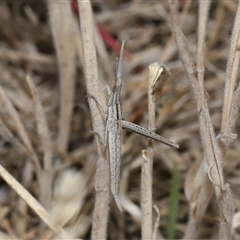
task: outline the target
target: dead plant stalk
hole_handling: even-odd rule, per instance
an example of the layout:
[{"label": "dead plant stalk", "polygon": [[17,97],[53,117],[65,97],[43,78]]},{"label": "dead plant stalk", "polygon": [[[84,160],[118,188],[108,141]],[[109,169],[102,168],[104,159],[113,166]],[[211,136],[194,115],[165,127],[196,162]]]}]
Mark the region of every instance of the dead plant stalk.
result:
[{"label": "dead plant stalk", "polygon": [[46,118],[43,107],[41,103],[40,97],[32,79],[31,78],[29,74],[27,77],[27,82],[31,92],[33,99],[35,108],[35,118],[37,122],[37,129],[41,140],[41,144],[43,148],[44,155],[43,160],[43,169],[41,169],[41,175],[40,188],[42,189],[40,197],[40,201],[45,208],[45,209],[49,210],[50,206],[51,206],[52,190],[52,180],[53,176],[52,167],[52,143],[48,126]]},{"label": "dead plant stalk", "polygon": [[181,29],[178,24],[179,20],[178,18],[177,5],[176,1],[169,0],[171,12],[172,25],[173,31],[180,55],[185,71],[188,80],[195,100],[197,105],[198,115],[198,119],[200,126],[200,133],[202,141],[203,146],[204,154],[208,163],[208,173],[214,187],[219,206],[221,223],[219,230],[219,236],[223,239],[230,239],[231,234],[230,229],[232,216],[234,210],[233,201],[229,185],[224,183],[223,171],[222,166],[222,156],[214,132],[211,120],[207,103],[205,96],[202,96],[198,81],[195,75],[196,71],[192,57],[188,49],[187,42],[185,37]]},{"label": "dead plant stalk", "polygon": [[[184,239],[192,239],[197,237],[197,226],[201,221],[213,194],[212,187],[212,183],[208,179],[207,171],[206,164],[207,166],[206,158],[204,158],[201,165],[198,169],[197,173],[195,176],[194,181],[190,187],[191,189],[191,194],[187,197],[190,204],[189,215],[189,219],[187,229],[186,228]],[[204,74],[205,70],[204,65],[204,57],[206,29],[206,25],[208,17],[208,13],[210,5],[210,1],[200,1],[199,4],[198,35],[197,58],[197,77],[200,95],[203,100],[205,92],[204,87]]]},{"label": "dead plant stalk", "polygon": [[75,38],[75,33],[78,31],[73,28],[77,28],[76,24],[74,24],[74,20],[69,2],[62,2],[47,0],[50,20],[54,42],[56,50],[58,63],[60,83],[60,107],[59,128],[58,145],[61,150],[66,151],[68,144],[70,133],[70,129],[71,123],[74,98],[76,66],[75,55],[75,47],[76,45],[72,43]]},{"label": "dead plant stalk", "polygon": [[[148,138],[148,145],[147,150],[143,150],[142,153],[143,157],[142,162],[141,188],[141,196],[142,218],[142,239],[152,239],[152,206],[152,174],[153,168],[152,170],[153,164],[153,140]],[[153,132],[155,131],[155,91],[156,83],[165,69],[161,63],[155,62],[149,66],[148,90],[148,100],[149,122],[149,130]]]},{"label": "dead plant stalk", "polygon": [[82,40],[83,57],[84,67],[84,73],[86,84],[88,96],[95,96],[96,101],[91,97],[88,98],[90,109],[92,121],[93,130],[95,134],[95,139],[97,144],[98,158],[96,177],[95,187],[96,193],[95,205],[93,214],[92,233],[92,239],[105,239],[106,235],[108,215],[109,201],[109,166],[108,155],[103,152],[103,148],[102,144],[103,140],[105,122],[104,121],[101,110],[95,101],[102,105],[102,101],[99,95],[99,89],[98,73],[96,53],[95,45],[94,40],[94,25],[91,6],[91,2],[84,0],[78,0],[80,23],[80,28]]},{"label": "dead plant stalk", "polygon": [[226,125],[230,116],[230,112],[233,98],[233,94],[235,87],[236,80],[239,63],[240,55],[240,51],[238,50],[240,43],[240,37],[239,39],[240,33],[240,2],[239,2],[237,11],[233,28],[231,42],[230,49],[227,66],[225,83],[224,100],[222,118],[221,133],[225,132]]}]

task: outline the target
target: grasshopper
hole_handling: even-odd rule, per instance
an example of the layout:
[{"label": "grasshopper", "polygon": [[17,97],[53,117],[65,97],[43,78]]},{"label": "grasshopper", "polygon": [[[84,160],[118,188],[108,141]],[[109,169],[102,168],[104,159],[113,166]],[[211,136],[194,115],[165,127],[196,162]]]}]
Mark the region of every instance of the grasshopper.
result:
[{"label": "grasshopper", "polygon": [[121,141],[122,117],[121,113],[120,96],[122,84],[122,79],[121,81],[122,73],[122,64],[124,44],[123,42],[120,53],[120,58],[118,62],[117,67],[115,79],[115,84],[112,90],[112,92],[108,87],[109,97],[107,104],[107,118],[105,131],[104,138],[104,145],[106,148],[108,144],[110,163],[110,167],[111,187],[111,191],[115,199],[118,208],[122,211],[120,202],[119,197],[119,189],[120,175],[121,153]]},{"label": "grasshopper", "polygon": [[115,83],[112,91],[107,87],[109,95],[107,106],[107,115],[106,126],[104,136],[104,144],[105,148],[108,147],[110,162],[111,191],[115,199],[118,208],[122,211],[122,210],[119,198],[120,168],[121,162],[121,132],[122,128],[127,130],[144,136],[163,143],[169,146],[178,148],[178,144],[172,142],[151,131],[140,126],[124,120],[122,118],[120,98],[121,91],[122,85],[122,65],[123,57],[124,41],[122,45],[116,71],[115,79]]}]

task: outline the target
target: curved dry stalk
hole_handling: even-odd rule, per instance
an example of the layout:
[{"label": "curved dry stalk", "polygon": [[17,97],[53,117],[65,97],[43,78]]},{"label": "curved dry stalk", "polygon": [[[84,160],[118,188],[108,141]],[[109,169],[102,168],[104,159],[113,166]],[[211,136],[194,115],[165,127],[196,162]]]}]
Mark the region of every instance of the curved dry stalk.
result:
[{"label": "curved dry stalk", "polygon": [[97,66],[96,51],[94,41],[94,26],[91,5],[90,1],[78,0],[80,23],[80,27],[82,42],[83,55],[84,69],[84,73],[88,95],[89,96],[94,96],[96,100],[91,97],[88,98],[90,109],[92,121],[93,130],[95,133],[95,138],[97,145],[98,155],[99,157],[97,166],[96,181],[95,190],[96,188],[96,193],[95,206],[93,216],[92,239],[105,239],[106,235],[108,215],[109,201],[109,165],[107,153],[103,153],[102,142],[103,142],[104,128],[105,125],[101,110],[96,102],[96,101],[102,106],[102,101],[99,95],[99,90],[98,71]]}]

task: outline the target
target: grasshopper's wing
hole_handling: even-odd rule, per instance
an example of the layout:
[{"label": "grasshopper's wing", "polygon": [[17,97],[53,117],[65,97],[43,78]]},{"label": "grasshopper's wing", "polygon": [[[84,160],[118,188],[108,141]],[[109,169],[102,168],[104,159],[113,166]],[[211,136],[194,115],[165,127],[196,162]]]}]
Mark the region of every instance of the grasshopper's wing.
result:
[{"label": "grasshopper's wing", "polygon": [[120,210],[121,212],[122,210],[119,198],[119,193],[120,175],[121,155],[121,136],[119,131],[118,130],[118,120],[117,122],[114,118],[110,118],[112,119],[109,119],[108,142],[109,149],[110,165],[111,186],[111,191],[115,199],[117,205]]}]

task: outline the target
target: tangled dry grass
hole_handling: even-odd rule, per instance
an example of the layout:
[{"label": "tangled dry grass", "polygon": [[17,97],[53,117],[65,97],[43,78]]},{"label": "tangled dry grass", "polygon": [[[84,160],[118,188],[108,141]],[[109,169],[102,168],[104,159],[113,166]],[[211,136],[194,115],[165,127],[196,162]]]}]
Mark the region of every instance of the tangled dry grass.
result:
[{"label": "tangled dry grass", "polygon": [[[176,221],[174,226],[175,238],[194,239],[239,239],[239,211],[240,205],[239,176],[239,132],[238,111],[240,103],[240,89],[238,81],[240,13],[237,1],[144,1],[91,1],[70,1],[48,0],[29,1],[19,0],[15,1],[1,1],[0,6],[0,173],[0,213],[1,220],[0,239],[72,239],[76,238],[91,239],[165,239],[172,235],[168,233],[170,218],[176,214]],[[153,161],[146,161],[141,151],[149,146],[148,139],[122,130],[122,154],[120,196],[123,212],[119,211],[109,191],[109,170],[108,157],[100,146],[105,124],[104,113],[90,96],[94,96],[102,106],[106,106],[107,93],[100,91],[107,84],[112,87],[114,82],[115,60],[119,53],[119,45],[125,40],[121,101],[123,118],[148,128],[148,66],[154,62],[162,62],[171,72],[170,78],[159,82],[156,88],[156,132],[180,145],[180,150],[175,150],[155,141],[153,148]],[[169,203],[173,201],[171,190],[174,180],[177,187],[175,208]]]}]

